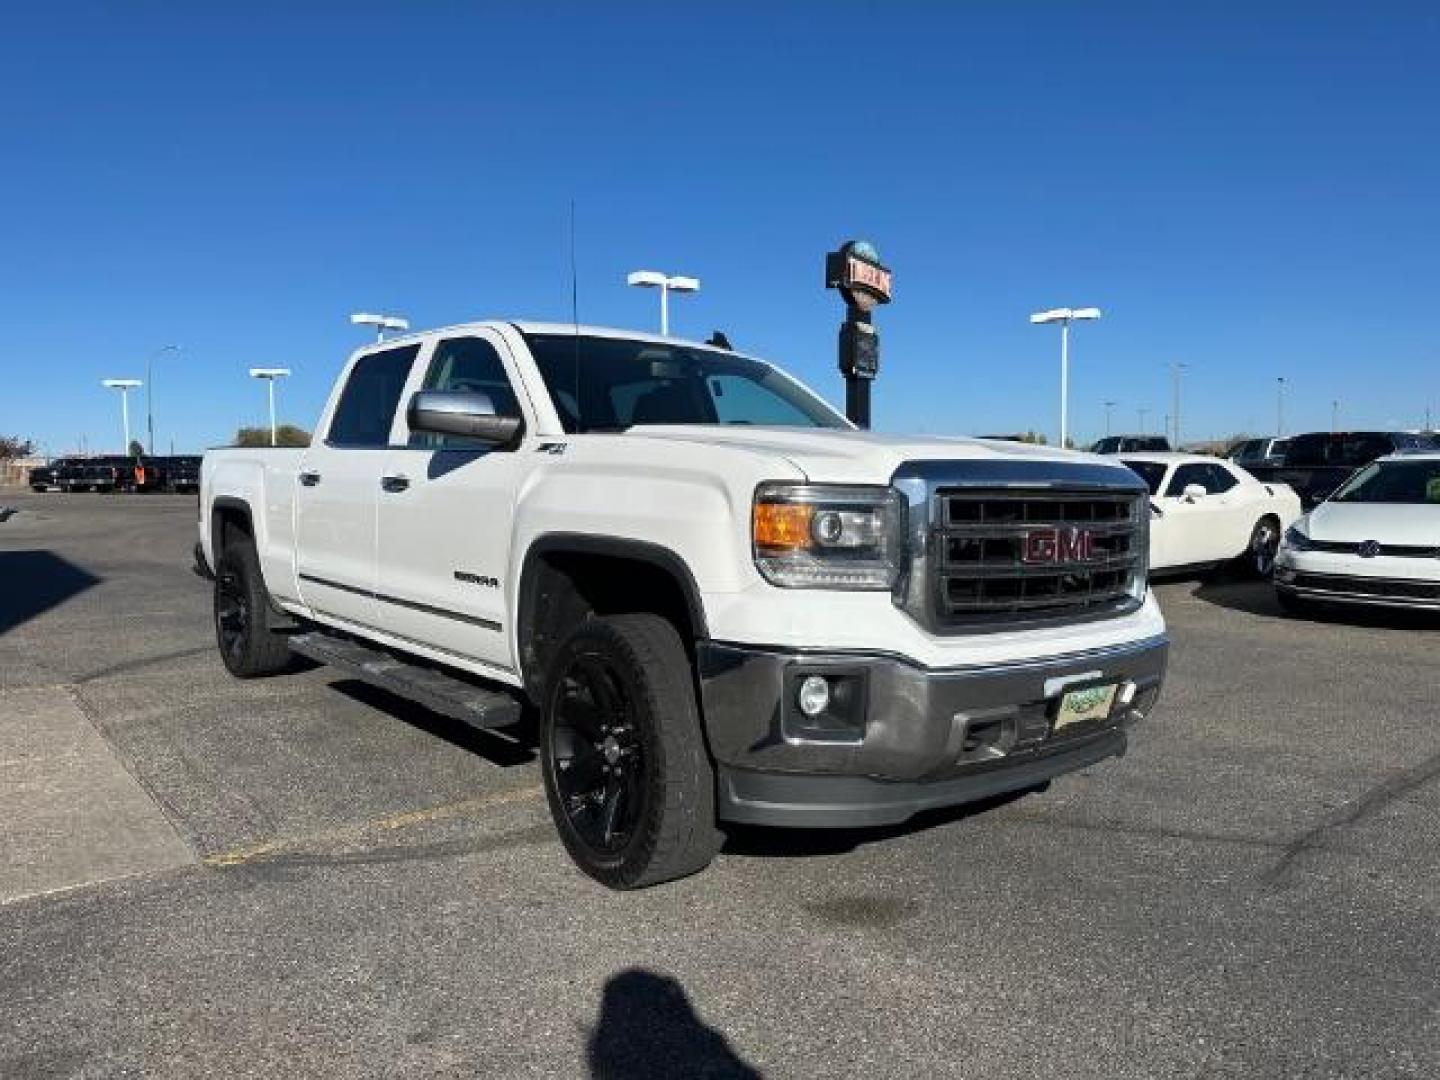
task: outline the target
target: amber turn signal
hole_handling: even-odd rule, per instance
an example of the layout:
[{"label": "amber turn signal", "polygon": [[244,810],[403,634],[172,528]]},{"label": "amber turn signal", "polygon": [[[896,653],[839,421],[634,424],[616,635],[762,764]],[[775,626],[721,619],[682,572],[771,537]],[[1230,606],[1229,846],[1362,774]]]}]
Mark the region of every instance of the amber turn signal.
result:
[{"label": "amber turn signal", "polygon": [[753,539],[757,549],[786,549],[809,548],[812,543],[811,526],[815,511],[813,505],[796,503],[758,502],[754,504],[753,525]]}]

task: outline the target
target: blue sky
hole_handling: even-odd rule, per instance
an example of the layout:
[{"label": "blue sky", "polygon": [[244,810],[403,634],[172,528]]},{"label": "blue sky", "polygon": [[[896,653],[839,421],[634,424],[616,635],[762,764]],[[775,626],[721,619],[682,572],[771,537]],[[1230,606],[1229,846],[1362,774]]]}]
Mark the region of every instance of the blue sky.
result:
[{"label": "blue sky", "polygon": [[844,399],[833,357],[840,302],[821,288],[822,253],[850,235],[870,238],[895,270],[896,301],[878,315],[884,348],[876,427],[956,433],[1057,427],[1058,332],[1027,325],[1029,311],[1056,305],[1100,305],[1106,317],[1075,332],[1071,427],[1093,438],[1114,398],[1116,430],[1134,429],[1142,405],[1155,429],[1169,408],[1169,362],[1185,362],[1183,433],[1187,438],[1274,427],[1276,375],[1288,378],[1287,427],[1327,427],[1337,397],[1343,426],[1417,425],[1440,395],[1440,9],[1430,4],[519,4],[486,12],[479,4],[51,4],[7,11],[0,78],[4,239],[0,247],[0,431],[31,435],[52,450],[119,447],[118,403],[98,383],[106,375],[141,375],[146,355],[169,341],[185,350],[156,364],[155,409],[159,448],[216,444],[263,415],[263,388],[244,376],[251,364],[293,367],[281,390],[282,418],[309,427],[345,354],[364,338],[345,318],[355,308],[401,311],[422,327],[493,316],[569,318],[567,214],[576,200],[581,320],[652,329],[655,295],[623,287],[625,271],[645,267],[700,276],[703,292],[676,300],[674,329],[697,338],[721,326],[738,346],[785,364],[836,402]]}]

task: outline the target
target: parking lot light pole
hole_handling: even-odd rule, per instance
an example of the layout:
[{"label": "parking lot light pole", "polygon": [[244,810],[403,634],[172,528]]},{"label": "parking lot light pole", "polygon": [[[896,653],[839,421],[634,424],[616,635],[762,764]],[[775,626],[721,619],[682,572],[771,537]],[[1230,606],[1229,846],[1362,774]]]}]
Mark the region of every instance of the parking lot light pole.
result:
[{"label": "parking lot light pole", "polygon": [[1281,438],[1284,434],[1284,397],[1286,381],[1285,377],[1277,377],[1277,414],[1276,437]]},{"label": "parking lot light pole", "polygon": [[356,312],[351,314],[350,320],[353,325],[360,325],[373,326],[376,330],[376,343],[385,341],[385,334],[386,330],[398,332],[409,330],[410,324],[408,320],[402,317],[366,312]]},{"label": "parking lot light pole", "polygon": [[149,454],[156,454],[153,418],[153,362],[161,355],[169,351],[179,352],[180,346],[173,344],[167,344],[156,350],[147,357],[146,364],[146,378],[145,382],[147,418],[147,438],[146,449]]},{"label": "parking lot light pole", "polygon": [[291,371],[285,368],[251,368],[249,373],[252,378],[260,379],[266,381],[268,386],[269,419],[271,438],[270,443],[272,447],[277,445],[277,429],[275,405],[275,383],[277,379],[289,376]]},{"label": "parking lot light pole", "polygon": [[1107,438],[1111,435],[1112,421],[1112,410],[1118,403],[1114,401],[1108,400],[1102,403],[1105,409],[1105,435]]},{"label": "parking lot light pole", "polygon": [[1149,407],[1137,407],[1137,411],[1138,427],[1137,434],[1145,434],[1145,419],[1150,410]]},{"label": "parking lot light pole", "polygon": [[1059,447],[1065,448],[1068,441],[1068,345],[1071,322],[1100,319],[1101,313],[1097,307],[1083,308],[1058,308],[1035,313],[1030,316],[1030,323],[1038,325],[1056,323],[1061,323],[1060,427]]},{"label": "parking lot light pole", "polygon": [[1180,450],[1181,437],[1180,408],[1181,374],[1187,367],[1185,363],[1173,362],[1171,366],[1173,384],[1172,388],[1173,396],[1172,413],[1174,442],[1173,447],[1176,451]]},{"label": "parking lot light pole", "polygon": [[660,331],[662,336],[669,336],[668,296],[670,292],[696,292],[701,288],[698,278],[682,276],[668,276],[660,272],[643,270],[629,273],[626,280],[628,285],[634,287],[658,288],[660,296]]},{"label": "parking lot light pole", "polygon": [[131,440],[128,413],[128,394],[129,390],[143,386],[142,380],[134,379],[111,378],[102,380],[102,387],[120,390],[122,407],[122,425],[124,440],[123,454],[129,456]]}]

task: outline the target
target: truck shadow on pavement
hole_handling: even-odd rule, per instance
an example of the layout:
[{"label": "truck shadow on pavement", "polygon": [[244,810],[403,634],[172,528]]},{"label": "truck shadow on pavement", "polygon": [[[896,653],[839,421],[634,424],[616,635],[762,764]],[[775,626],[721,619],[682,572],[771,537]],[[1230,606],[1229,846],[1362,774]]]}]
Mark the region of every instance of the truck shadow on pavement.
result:
[{"label": "truck shadow on pavement", "polygon": [[48,550],[0,551],[0,635],[5,633],[59,605],[99,583],[101,579]]},{"label": "truck shadow on pavement", "polygon": [[587,1059],[590,1076],[599,1080],[629,1080],[633,1078],[692,1076],[733,1080],[758,1080],[763,1074],[736,1055],[724,1035],[705,1024],[696,1013],[682,985],[673,978],[634,967],[611,977],[605,984],[597,1023],[588,1036]]},{"label": "truck shadow on pavement", "polygon": [[495,765],[507,768],[532,762],[538,758],[538,723],[528,708],[518,724],[491,730],[474,728],[462,722],[435,712],[424,706],[362,681],[342,677],[331,683],[331,688],[360,703],[394,717],[425,733],[485,759]]},{"label": "truck shadow on pavement", "polygon": [[1291,616],[1279,606],[1273,587],[1268,581],[1216,579],[1200,579],[1192,594],[1195,598],[1225,609],[1301,623],[1313,622],[1369,628],[1392,629],[1407,631],[1440,631],[1440,614],[1407,609],[1340,605],[1320,606],[1313,615]]}]

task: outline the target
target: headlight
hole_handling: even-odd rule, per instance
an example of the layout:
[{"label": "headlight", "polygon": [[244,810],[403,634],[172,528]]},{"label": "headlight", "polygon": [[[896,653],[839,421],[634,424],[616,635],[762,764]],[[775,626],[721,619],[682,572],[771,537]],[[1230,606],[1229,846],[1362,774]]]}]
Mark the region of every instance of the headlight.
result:
[{"label": "headlight", "polygon": [[899,574],[904,509],[899,494],[890,488],[817,485],[772,482],[761,484],[756,491],[752,521],[753,552],[757,568],[770,583],[781,587],[884,591],[892,588]]},{"label": "headlight", "polygon": [[1298,524],[1289,527],[1283,535],[1283,547],[1295,551],[1310,551],[1315,549],[1314,543],[1300,528]]}]

